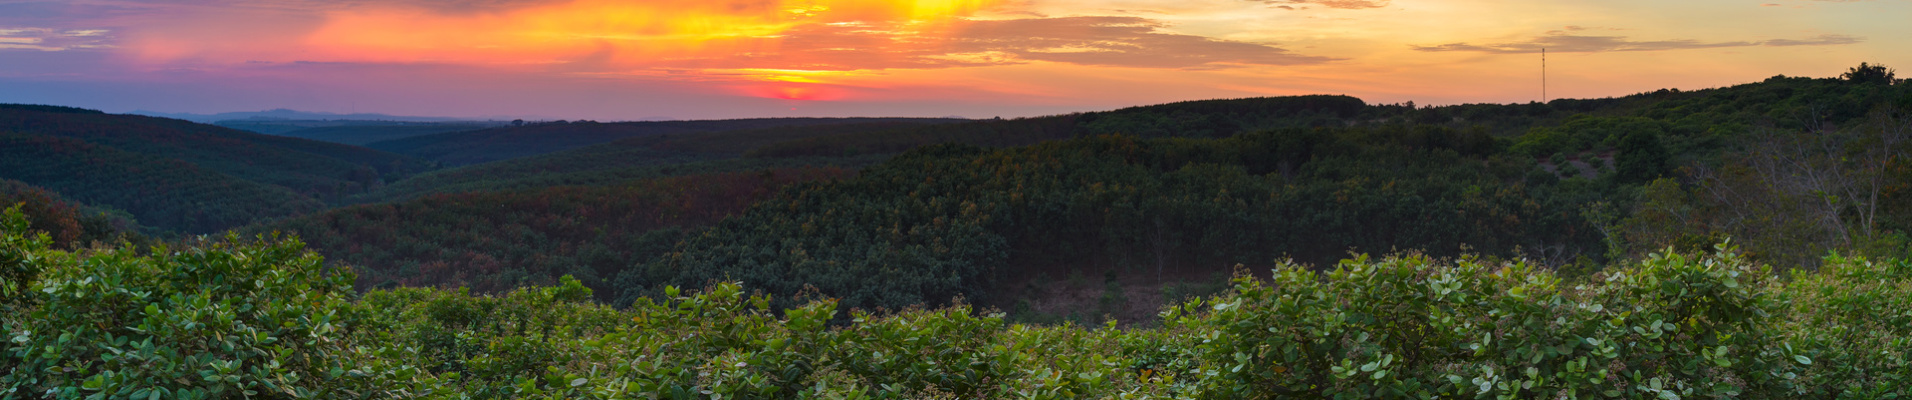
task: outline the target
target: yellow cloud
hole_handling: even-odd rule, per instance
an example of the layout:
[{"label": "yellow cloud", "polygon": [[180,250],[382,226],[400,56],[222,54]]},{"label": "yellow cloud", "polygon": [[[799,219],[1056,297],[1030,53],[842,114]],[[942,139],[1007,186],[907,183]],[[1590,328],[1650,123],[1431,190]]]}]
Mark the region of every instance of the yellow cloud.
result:
[{"label": "yellow cloud", "polygon": [[855,24],[868,22],[939,21],[967,15],[998,0],[657,0],[640,2],[583,0],[488,14],[448,15],[425,9],[395,7],[361,8],[334,11],[327,15],[325,24],[307,37],[307,44],[333,59],[356,61],[401,62],[521,63],[527,60],[567,60],[603,52],[600,62],[623,64],[654,60],[773,51],[784,34],[797,27],[821,24]]}]

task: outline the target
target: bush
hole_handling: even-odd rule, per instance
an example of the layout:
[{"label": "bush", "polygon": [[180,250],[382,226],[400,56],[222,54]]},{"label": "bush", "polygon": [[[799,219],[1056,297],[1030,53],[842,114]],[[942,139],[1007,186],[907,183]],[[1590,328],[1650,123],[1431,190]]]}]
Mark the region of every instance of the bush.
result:
[{"label": "bush", "polygon": [[120,249],[77,254],[47,249],[44,235],[28,235],[18,210],[8,210],[0,251],[8,290],[0,320],[0,398],[202,398],[283,397],[660,399],[1181,398],[1903,398],[1912,394],[1912,263],[1831,256],[1822,271],[1785,278],[1722,247],[1712,254],[1658,254],[1572,282],[1529,264],[1465,258],[1446,262],[1418,254],[1345,260],[1326,273],[1284,264],[1262,279],[1242,272],[1225,293],[1172,306],[1157,329],[1006,324],[1003,315],[962,305],[879,314],[856,311],[838,326],[836,299],[812,299],[787,310],[735,283],[718,283],[693,293],[669,287],[622,310],[591,302],[591,291],[567,277],[559,287],[525,288],[497,296],[474,296],[463,290],[411,288],[351,295],[349,274],[330,274],[294,240],[211,241],[141,257]]},{"label": "bush", "polygon": [[349,381],[375,378],[356,368],[354,350],[344,342],[355,318],[349,302],[351,275],[346,271],[329,272],[295,240],[271,240],[252,244],[230,237],[177,250],[155,248],[151,256],[139,256],[131,249],[76,253],[49,250],[46,235],[25,235],[25,220],[16,208],[6,210],[4,245],[0,245],[0,259],[6,271],[4,317],[0,317],[0,338],[7,338],[0,360],[0,398],[198,398],[343,396],[355,393]]}]

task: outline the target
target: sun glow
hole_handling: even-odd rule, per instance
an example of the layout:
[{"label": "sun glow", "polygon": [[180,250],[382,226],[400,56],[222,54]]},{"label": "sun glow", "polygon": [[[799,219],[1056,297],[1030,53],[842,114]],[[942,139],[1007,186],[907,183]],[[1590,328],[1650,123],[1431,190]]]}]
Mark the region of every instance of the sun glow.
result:
[{"label": "sun glow", "polygon": [[[823,114],[1036,115],[1198,99],[1326,93],[1355,95],[1371,103],[1447,104],[1539,101],[1538,48],[1549,48],[1548,97],[1602,97],[1668,88],[1702,88],[1754,81],[1775,75],[1826,77],[1864,60],[1904,68],[1912,26],[1891,17],[1912,14],[1912,1],[1796,1],[1779,8],[1732,0],[1653,1],[1355,0],[401,0],[357,1],[269,0],[78,0],[56,7],[0,8],[0,97],[29,102],[96,97],[90,104],[122,110],[193,106],[203,111],[227,111],[267,105],[340,111],[361,108],[368,99],[409,106],[412,113],[459,115],[531,112],[570,118],[751,116],[734,102]],[[170,91],[217,93],[182,97]]]},{"label": "sun glow", "polygon": [[814,101],[826,101],[843,99],[845,92],[828,86],[808,85],[799,86],[789,85],[752,85],[739,88],[739,92],[744,95],[755,97],[789,100]]}]

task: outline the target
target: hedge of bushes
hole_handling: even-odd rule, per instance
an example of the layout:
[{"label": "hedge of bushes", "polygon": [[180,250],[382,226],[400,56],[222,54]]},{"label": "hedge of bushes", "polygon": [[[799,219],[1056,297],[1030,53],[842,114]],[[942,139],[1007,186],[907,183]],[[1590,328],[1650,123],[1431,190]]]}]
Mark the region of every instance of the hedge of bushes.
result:
[{"label": "hedge of bushes", "polygon": [[1000,314],[965,306],[885,312],[845,311],[818,292],[794,309],[772,309],[770,300],[734,283],[716,283],[700,291],[665,290],[665,296],[618,307],[593,303],[591,290],[568,278],[556,287],[526,288],[495,296],[473,296],[461,290],[411,288],[353,293],[349,271],[329,270],[296,240],[228,238],[177,248],[49,251],[45,235],[29,234],[17,210],[7,211],[0,255],[0,398],[433,398],[877,399],[892,398],[1904,398],[1912,389],[1912,262],[1830,257],[1821,271],[1784,273],[1750,264],[1725,247],[1713,254],[1664,254],[1570,281],[1530,264],[1473,259],[1441,260],[1411,254],[1346,260],[1324,272],[1291,265],[1239,275],[1230,292],[1164,309],[1161,321],[1141,327],[1008,325]]}]

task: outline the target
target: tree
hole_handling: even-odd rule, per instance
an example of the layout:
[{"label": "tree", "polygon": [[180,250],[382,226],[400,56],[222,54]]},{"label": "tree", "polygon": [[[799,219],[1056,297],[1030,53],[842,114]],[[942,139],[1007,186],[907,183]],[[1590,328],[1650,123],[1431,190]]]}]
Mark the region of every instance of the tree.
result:
[{"label": "tree", "polygon": [[1746,152],[1733,155],[1719,166],[1699,166],[1691,170],[1709,207],[1717,212],[1716,225],[1755,254],[1774,264],[1815,265],[1827,249],[1850,249],[1860,251],[1890,243],[1881,241],[1881,224],[1892,218],[1889,214],[1897,176],[1895,170],[1909,154],[1906,144],[1912,137],[1912,124],[1903,116],[1904,111],[1892,110],[1878,112],[1865,124],[1838,129],[1783,130],[1771,128],[1756,130]]},{"label": "tree", "polygon": [[1669,153],[1662,143],[1657,133],[1646,131],[1630,133],[1622,140],[1615,158],[1617,176],[1620,181],[1630,183],[1647,182],[1659,177],[1667,169]]},{"label": "tree", "polygon": [[1894,84],[1899,81],[1895,77],[1895,70],[1882,65],[1873,65],[1862,62],[1859,66],[1851,68],[1840,77],[1854,83],[1867,84],[1880,84],[1889,85]]}]

